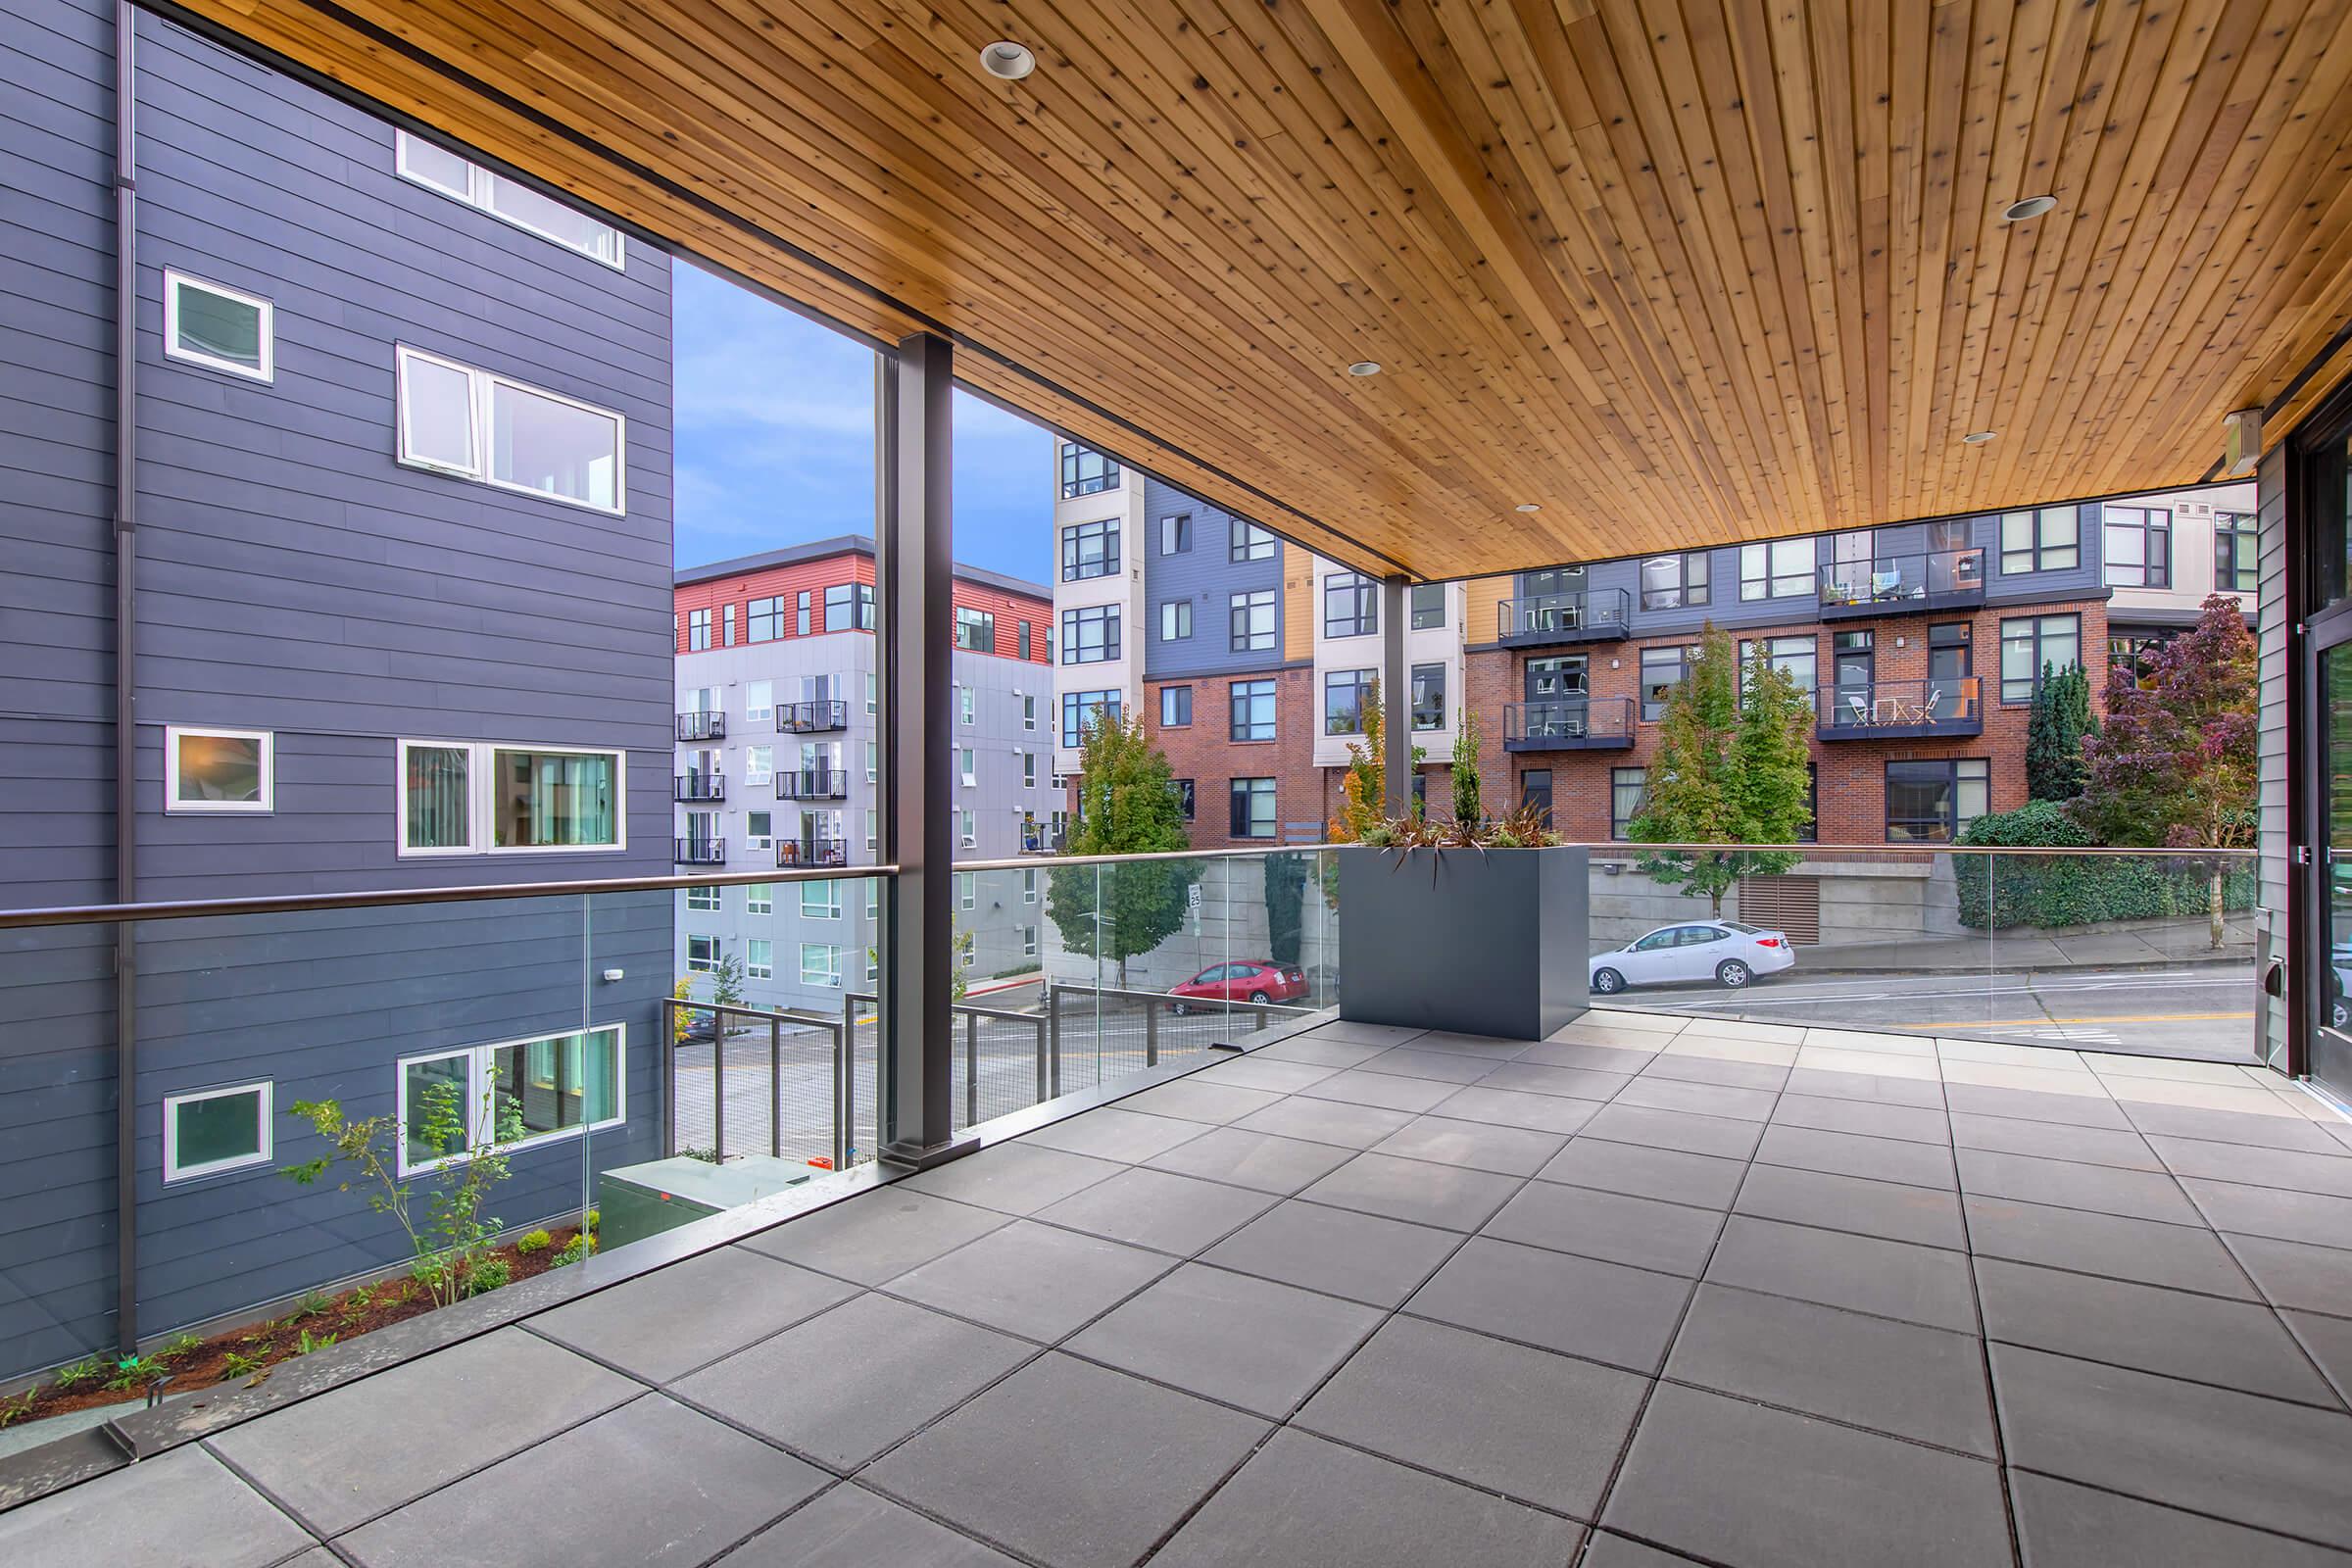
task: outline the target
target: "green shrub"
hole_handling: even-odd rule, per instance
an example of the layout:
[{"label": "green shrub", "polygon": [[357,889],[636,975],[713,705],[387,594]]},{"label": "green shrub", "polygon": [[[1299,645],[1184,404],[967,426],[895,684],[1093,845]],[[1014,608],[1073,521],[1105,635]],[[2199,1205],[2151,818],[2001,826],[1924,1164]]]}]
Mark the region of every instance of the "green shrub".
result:
[{"label": "green shrub", "polygon": [[106,1367],[95,1355],[58,1370],[54,1377],[55,1385],[61,1390],[70,1391],[99,1382],[105,1374]]},{"label": "green shrub", "polygon": [[553,1240],[551,1234],[545,1229],[537,1229],[521,1237],[515,1244],[516,1251],[521,1254],[535,1253],[550,1247]]},{"label": "green shrub", "polygon": [[[2112,921],[2205,915],[2209,906],[2209,869],[2205,860],[2107,854],[2092,846],[2090,836],[2058,803],[2036,800],[2018,809],[1981,816],[1960,836],[1961,847],[2083,847],[2082,856],[1985,858],[1957,855],[1954,859],[1961,922],[1974,930],[2015,927],[2059,928]],[[2252,907],[2256,876],[2251,865],[2232,869],[2224,880],[2224,908],[2240,911]]]},{"label": "green shrub", "polygon": [[587,1233],[581,1232],[574,1235],[550,1260],[550,1267],[564,1267],[579,1261],[587,1252]]},{"label": "green shrub", "polygon": [[477,1296],[505,1287],[511,1282],[512,1274],[511,1266],[504,1258],[490,1257],[476,1262],[468,1272],[466,1279],[466,1295]]}]

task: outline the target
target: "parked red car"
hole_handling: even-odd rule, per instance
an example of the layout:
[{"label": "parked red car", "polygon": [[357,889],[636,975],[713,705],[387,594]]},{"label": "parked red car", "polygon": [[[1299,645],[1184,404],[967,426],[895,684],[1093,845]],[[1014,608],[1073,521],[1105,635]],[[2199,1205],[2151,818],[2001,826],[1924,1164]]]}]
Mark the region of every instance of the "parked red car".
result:
[{"label": "parked red car", "polygon": [[[1275,964],[1269,960],[1238,960],[1209,966],[1189,980],[1171,988],[1169,995],[1227,1002],[1285,1003],[1307,997],[1309,989],[1301,968]],[[1180,1002],[1171,1009],[1181,1014],[1189,1009]]]}]

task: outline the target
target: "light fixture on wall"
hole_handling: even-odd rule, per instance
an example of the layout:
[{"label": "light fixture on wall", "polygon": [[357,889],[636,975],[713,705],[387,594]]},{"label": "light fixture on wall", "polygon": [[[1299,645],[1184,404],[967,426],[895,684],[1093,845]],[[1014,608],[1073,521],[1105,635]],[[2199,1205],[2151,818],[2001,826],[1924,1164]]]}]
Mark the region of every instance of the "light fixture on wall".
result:
[{"label": "light fixture on wall", "polygon": [[1533,514],[1542,511],[1541,505],[1536,503],[1521,503],[1516,506],[1515,511],[1524,514]]},{"label": "light fixture on wall", "polygon": [[1997,432],[1990,430],[1982,430],[1964,434],[1961,438],[1963,443],[1974,446],[1986,444],[1994,439]]},{"label": "light fixture on wall", "polygon": [[1383,367],[1379,362],[1365,360],[1351,363],[1346,367],[1347,373],[1351,376],[1360,378],[1373,376],[1381,373]]},{"label": "light fixture on wall", "polygon": [[991,75],[1006,80],[1020,80],[1032,74],[1036,65],[1035,55],[1029,48],[1013,40],[1000,40],[985,46],[980,53],[980,64]]},{"label": "light fixture on wall", "polygon": [[2011,203],[2003,209],[2001,216],[2003,221],[2016,222],[2039,217],[2053,210],[2057,205],[2056,196],[2044,194],[2020,199]]}]

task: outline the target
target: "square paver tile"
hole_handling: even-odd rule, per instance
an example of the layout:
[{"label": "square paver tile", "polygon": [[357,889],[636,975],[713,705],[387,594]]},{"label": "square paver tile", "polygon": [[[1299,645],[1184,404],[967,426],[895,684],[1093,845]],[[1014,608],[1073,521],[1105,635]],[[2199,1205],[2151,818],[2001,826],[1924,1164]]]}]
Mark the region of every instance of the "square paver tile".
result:
[{"label": "square paver tile", "polygon": [[1207,1401],[1062,1355],[1050,1353],[878,1460],[861,1477],[869,1486],[1057,1568],[1125,1568],[1159,1539],[1250,1451],[1267,1428],[1263,1422]]},{"label": "square paver tile", "polygon": [[1651,1271],[1484,1238],[1474,1238],[1417,1292],[1405,1308],[1412,1314],[1641,1372],[1655,1373],[1691,1287],[1688,1280]]},{"label": "square paver tile", "polygon": [[2288,1104],[2281,1097],[2265,1088],[2244,1084],[2232,1085],[2188,1082],[2141,1077],[2112,1076],[2101,1081],[2117,1101],[2134,1104],[2156,1104],[2262,1116],[2294,1117],[2300,1115],[2300,1107]]},{"label": "square paver tile", "polygon": [[1646,1034],[1672,1035],[1681,1031],[1690,1020],[1678,1014],[1628,1007],[1599,1006],[1589,1008],[1566,1027],[1607,1028]]},{"label": "square paver tile", "polygon": [[1031,1221],[1007,1226],[897,1278],[890,1287],[895,1294],[1007,1332],[1043,1342],[1056,1341],[1172,1266],[1170,1257]]},{"label": "square paver tile", "polygon": [[1293,1424],[1529,1502],[1590,1519],[1646,1393],[1646,1379],[1422,1319],[1397,1316],[1383,1327],[1315,1396]]},{"label": "square paver tile", "polygon": [[1951,1191],[1959,1186],[1951,1150],[1945,1146],[1785,1124],[1768,1126],[1755,1155],[1756,1162]]},{"label": "square paver tile", "polygon": [[1300,1097],[1330,1100],[1417,1113],[1426,1111],[1456,1092],[1456,1086],[1446,1081],[1368,1071],[1343,1071],[1299,1092]]},{"label": "square paver tile", "polygon": [[1791,1069],[1774,1064],[1677,1054],[1660,1054],[1643,1067],[1641,1075],[1645,1078],[1674,1080],[1776,1093],[1785,1087]]},{"label": "square paver tile", "polygon": [[1753,1121],[1642,1106],[1613,1104],[1604,1108],[1586,1124],[1585,1135],[1607,1140],[1742,1160],[1752,1155],[1764,1128]]},{"label": "square paver tile", "polygon": [[1800,1059],[1784,1086],[1786,1093],[1816,1098],[1846,1099],[1941,1109],[1945,1094],[1938,1079],[1923,1079],[1851,1070],[1810,1068]]},{"label": "square paver tile", "polygon": [[1675,1343],[1665,1370],[1670,1378],[1990,1458],[1996,1452],[1982,1344],[1977,1337],[1709,1284],[1702,1285]]},{"label": "square paver tile", "polygon": [[1719,1209],[1728,1209],[1746,1172],[1744,1161],[1584,1136],[1576,1138],[1538,1173],[1539,1179]]},{"label": "square paver tile", "polygon": [[2091,1070],[2076,1052],[2060,1048],[2024,1046],[1989,1040],[1946,1037],[1936,1040],[1937,1054],[1944,1061],[1970,1061],[2049,1070],[2086,1073]]},{"label": "square paver tile", "polygon": [[2223,1240],[2265,1296],[2279,1308],[2299,1308],[2340,1314],[2352,1309],[2352,1251],[2256,1236],[2229,1235]]},{"label": "square paver tile", "polygon": [[1297,1406],[1382,1320],[1373,1307],[1240,1273],[1191,1264],[1167,1275],[1067,1342],[1066,1350],[1278,1420]]},{"label": "square paver tile", "polygon": [[1016,1568],[1014,1560],[860,1487],[845,1483],[826,1493],[719,1559],[713,1568]]},{"label": "square paver tile", "polygon": [[185,1565],[190,1568],[261,1568],[299,1552],[313,1539],[202,1446],[192,1445],[0,1513],[0,1558],[15,1568],[97,1568],[101,1565]]},{"label": "square paver tile", "polygon": [[1490,1058],[1456,1053],[1425,1051],[1412,1046],[1390,1051],[1361,1064],[1361,1070],[1461,1084],[1479,1081],[1503,1064]]},{"label": "square paver tile", "polygon": [[1966,1333],[1978,1330],[1968,1258],[1959,1252],[1736,1215],[1729,1220],[1705,1274],[1706,1280]]},{"label": "square paver tile", "polygon": [[2341,1460],[2352,1440],[2352,1416],[1996,1343],[1990,1352],[2008,1461],[2016,1466],[2343,1546],[2352,1546],[2352,1473]]},{"label": "square paver tile", "polygon": [[2352,1150],[2342,1156],[2159,1136],[2149,1140],[2155,1153],[2175,1174],[2352,1199]]},{"label": "square paver tile", "polygon": [[2001,1088],[2062,1096],[2082,1097],[2104,1101],[2111,1098],[2107,1084],[2087,1070],[2018,1066],[1946,1057],[1940,1064],[1942,1076],[1947,1086],[1959,1085]]},{"label": "square paver tile", "polygon": [[2339,1402],[2352,1399],[2352,1318],[2308,1312],[2289,1311],[2279,1314],[2304,1350],[2332,1384]]},{"label": "square paver tile", "polygon": [[1760,1163],[1752,1168],[1733,1207],[1740,1213],[1936,1247],[1964,1250],[1967,1242],[1957,1194],[1912,1185]]},{"label": "square paver tile", "polygon": [[1034,1345],[886,1297],[869,1294],[688,1377],[676,1386],[677,1395],[838,1469],[853,1469],[1035,1354]]},{"label": "square paver tile", "polygon": [[1660,1384],[1644,1416],[1604,1512],[1604,1523],[1642,1537],[1742,1568],[1823,1568],[1827,1565],[1903,1564],[1907,1568],[1994,1568],[2011,1560],[2007,1519],[1997,1468],[1989,1463],[1672,1384]]},{"label": "square paver tile", "polygon": [[2184,1176],[2180,1182],[2216,1229],[2337,1249],[2352,1249],[2352,1199]]},{"label": "square paver tile", "polygon": [[1418,1037],[1428,1031],[1416,1026],[1373,1023],[1341,1019],[1320,1026],[1297,1038],[1337,1041],[1376,1046],[1385,1050]]},{"label": "square paver tile", "polygon": [[1794,1067],[1810,1072],[1862,1075],[1937,1083],[1941,1081],[1940,1067],[1934,1056],[1914,1056],[1868,1050],[1859,1050],[1807,1044],[1798,1051]]},{"label": "square paver tile", "polygon": [[2148,1171],[2165,1169],[2148,1143],[2137,1132],[1957,1112],[1950,1116],[1955,1144],[1963,1148]]},{"label": "square paver tile", "polygon": [[930,1197],[899,1182],[760,1232],[738,1246],[865,1285],[877,1285],[1010,1222],[1004,1213]]},{"label": "square paver tile", "polygon": [[1257,1059],[1297,1061],[1345,1069],[1359,1063],[1389,1048],[1385,1046],[1355,1043],[1327,1038],[1318,1033],[1288,1038],[1263,1047],[1250,1054]]},{"label": "square paver tile", "polygon": [[1226,1124],[1278,1102],[1283,1096],[1277,1092],[1225,1084],[1204,1083],[1189,1076],[1162,1084],[1119,1102],[1119,1108],[1210,1124]]},{"label": "square paver tile", "polygon": [[2168,1173],[2133,1170],[1963,1148],[1956,1152],[1963,1191],[1971,1194],[2080,1208],[2132,1217],[2192,1225],[2199,1223],[2199,1214]]},{"label": "square paver tile", "polygon": [[1341,1208],[1295,1201],[1280,1203],[1202,1254],[1201,1261],[1386,1307],[1400,1304],[1461,1243],[1456,1233]]},{"label": "square paver tile", "polygon": [[1501,1063],[1480,1080],[1484,1087],[1607,1102],[1636,1079],[1629,1073],[1575,1067],[1545,1066],[1522,1062]]},{"label": "square paver tile", "polygon": [[1986,1336],[1995,1340],[2272,1396],[2341,1408],[2330,1390],[2269,1307],[2085,1274],[2064,1272],[1987,1257],[1978,1259],[1977,1278]]},{"label": "square paver tile", "polygon": [[1360,1150],[1375,1145],[1413,1119],[1411,1112],[1304,1097],[1292,1097],[1245,1117],[1233,1124],[1246,1130]]},{"label": "square paver tile", "polygon": [[1152,1560],[1156,1568],[1301,1568],[1325,1564],[1363,1568],[1417,1568],[1442,1561],[1451,1568],[1513,1568],[1569,1561],[1583,1528],[1564,1519],[1287,1429],[1276,1435]]},{"label": "square paver tile", "polygon": [[1270,1207],[1275,1198],[1256,1191],[1153,1169],[1131,1169],[1038,1213],[1040,1220],[1178,1256],[1191,1256]]},{"label": "square paver tile", "polygon": [[1487,1225],[1482,1234],[1503,1240],[1692,1277],[1702,1271],[1724,1217],[1720,1211],[1587,1188],[1536,1181],[1520,1191]]},{"label": "square paver tile", "polygon": [[2235,1111],[2126,1102],[2119,1106],[2141,1133],[2294,1151],[2319,1154],[2340,1154],[2346,1151],[2321,1125],[2295,1117],[2245,1114]]},{"label": "square paver tile", "polygon": [[1598,1102],[1525,1092],[1492,1089],[1482,1085],[1459,1086],[1434,1108],[1437,1114],[1462,1120],[1562,1135],[1573,1134],[1583,1128],[1601,1107]]},{"label": "square paver tile", "polygon": [[1784,1094],[1774,1109],[1773,1123],[1870,1136],[1944,1145],[1950,1144],[1948,1117],[1942,1110],[1886,1102]]},{"label": "square paver tile", "polygon": [[857,1295],[856,1286],[749,1250],[729,1246],[674,1263],[530,1318],[529,1329],[654,1384],[666,1382]]},{"label": "square paver tile", "polygon": [[2342,1568],[2342,1555],[2313,1545],[2026,1471],[2015,1471],[2009,1482],[2020,1535],[2029,1568],[2102,1568],[2121,1563],[2136,1568],[2207,1568],[2224,1563],[2232,1568]]},{"label": "square paver tile", "polygon": [[1670,1553],[1624,1537],[1604,1532],[1595,1532],[1591,1538],[1579,1561],[1578,1568],[1690,1568],[1694,1560],[1677,1553]]},{"label": "square paver tile", "polygon": [[1914,1058],[1934,1060],[1936,1054],[1935,1038],[1930,1035],[1808,1026],[1804,1031],[1803,1045],[1808,1048],[1839,1049],[1909,1056]]},{"label": "square paver tile", "polygon": [[902,1185],[914,1191],[1017,1215],[1028,1215],[1122,1170],[1118,1163],[1015,1142],[991,1148],[903,1179]]},{"label": "square paver tile", "polygon": [[2259,1299],[2256,1292],[2219,1238],[2205,1229],[2027,1202],[1971,1196],[1964,1199],[1972,1248],[1979,1256],[1997,1257],[2248,1300]]},{"label": "square paver tile", "polygon": [[1300,1199],[1457,1231],[1473,1231],[1486,1222],[1521,1184],[1520,1178],[1366,1152],[1302,1190]]},{"label": "square paver tile", "polygon": [[1348,1148],[1285,1138],[1236,1127],[1218,1127],[1147,1162],[1149,1167],[1288,1196],[1354,1156]]},{"label": "square paver tile", "polygon": [[1602,1071],[1622,1075],[1640,1072],[1654,1064],[1656,1045],[1644,1043],[1634,1049],[1622,1044],[1588,1043],[1568,1036],[1564,1029],[1562,1037],[1530,1048],[1512,1059],[1526,1064],[1559,1068],[1576,1068]]},{"label": "square paver tile", "polygon": [[[756,1439],[658,1395],[649,1395],[436,1492],[343,1538],[339,1544],[366,1568],[435,1568],[479,1559],[483,1543],[496,1540],[498,1561],[518,1568],[568,1568],[584,1562],[696,1561],[714,1553],[821,1489],[826,1474]],[[526,1530],[514,1528],[516,1497],[547,1499]],[[597,1499],[612,1499],[616,1485],[624,1489],[625,1506],[597,1506]]]},{"label": "square paver tile", "polygon": [[1541,1042],[1530,1040],[1468,1034],[1443,1030],[1432,1030],[1412,1041],[1412,1049],[1447,1052],[1499,1061],[1514,1059]]},{"label": "square paver tile", "polygon": [[1777,1040],[1715,1032],[1735,1026],[1725,1022],[1701,1018],[1696,1020],[1664,1048],[1667,1054],[1765,1063],[1787,1067],[1793,1066],[1801,1044],[1795,1040]]},{"label": "square paver tile", "polygon": [[1685,1080],[1648,1072],[1619,1093],[1614,1102],[1623,1105],[1637,1105],[1764,1122],[1769,1119],[1778,1096],[1776,1091]]},{"label": "square paver tile", "polygon": [[1425,1114],[1374,1147],[1376,1152],[1514,1176],[1531,1176],[1564,1146],[1565,1139],[1559,1135]]},{"label": "square paver tile", "polygon": [[1200,1134],[1199,1125],[1185,1120],[1149,1114],[1108,1105],[1045,1127],[1022,1137],[1022,1143],[1126,1163],[1141,1163]]},{"label": "square paver tile", "polygon": [[1943,1089],[1946,1105],[1953,1111],[2125,1130],[2133,1127],[2121,1102],[2081,1095],[2048,1094],[2034,1090],[1947,1082]]},{"label": "square paver tile", "polygon": [[1267,1058],[1251,1054],[1201,1070],[1189,1076],[1200,1082],[1251,1088],[1289,1094],[1328,1077],[1339,1069],[1329,1064]]},{"label": "square paver tile", "polygon": [[305,1400],[222,1431],[209,1445],[290,1508],[320,1536],[333,1536],[640,1395],[643,1386],[517,1327],[508,1327],[355,1382],[329,1396]]}]

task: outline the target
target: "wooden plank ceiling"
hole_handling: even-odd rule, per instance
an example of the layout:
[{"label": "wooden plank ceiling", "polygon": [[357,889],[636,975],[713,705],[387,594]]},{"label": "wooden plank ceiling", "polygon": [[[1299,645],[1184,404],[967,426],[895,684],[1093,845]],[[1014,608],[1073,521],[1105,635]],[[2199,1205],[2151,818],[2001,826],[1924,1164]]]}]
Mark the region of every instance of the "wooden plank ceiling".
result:
[{"label": "wooden plank ceiling", "polygon": [[[2195,481],[2220,455],[2225,412],[2272,401],[2352,313],[2352,4],[2339,0],[183,0],[198,14],[863,331],[891,340],[927,326],[956,335],[961,375],[985,391],[1343,560],[1433,578]],[[1018,83],[984,74],[979,51],[1000,37],[1030,45],[1039,66]],[[2026,223],[2000,220],[2012,199],[2049,193],[2057,210]],[[2301,410],[2345,372],[2340,354],[2282,412]]]}]

